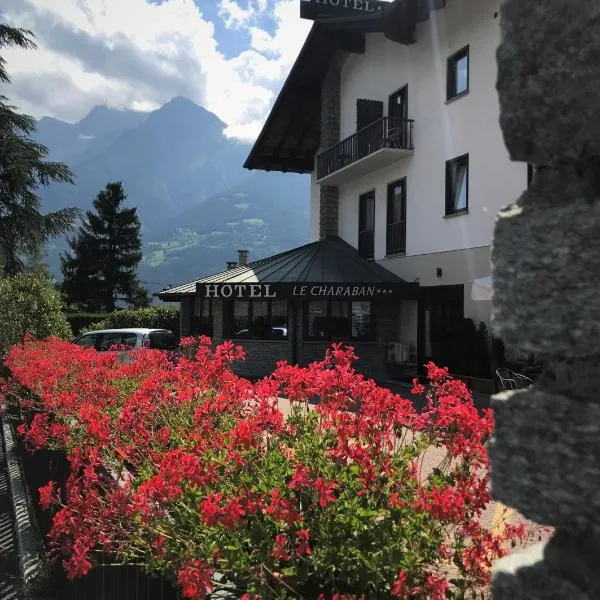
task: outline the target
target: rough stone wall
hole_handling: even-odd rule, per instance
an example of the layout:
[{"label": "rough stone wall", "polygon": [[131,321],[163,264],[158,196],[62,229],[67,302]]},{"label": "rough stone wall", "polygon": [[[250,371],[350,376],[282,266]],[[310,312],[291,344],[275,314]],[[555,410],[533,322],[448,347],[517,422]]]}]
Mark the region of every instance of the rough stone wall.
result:
[{"label": "rough stone wall", "polygon": [[[324,79],[321,91],[321,151],[337,143],[340,139],[340,104],[341,82],[339,68],[333,65]],[[320,207],[319,236],[321,240],[338,234],[338,219],[339,189],[335,186],[322,186],[320,188]]]},{"label": "rough stone wall", "polygon": [[491,449],[493,497],[538,523],[553,526],[556,532],[550,540],[496,563],[492,596],[497,600],[600,599],[600,576],[595,562],[600,553],[600,357],[600,107],[600,2],[596,0],[504,0],[502,7],[502,41],[497,53],[501,127],[512,160],[533,163],[538,169],[532,185],[515,203],[498,214],[492,255],[494,282],[492,325],[496,334],[514,349],[535,353],[545,360],[546,370],[530,389],[497,395],[493,400],[497,430]]}]

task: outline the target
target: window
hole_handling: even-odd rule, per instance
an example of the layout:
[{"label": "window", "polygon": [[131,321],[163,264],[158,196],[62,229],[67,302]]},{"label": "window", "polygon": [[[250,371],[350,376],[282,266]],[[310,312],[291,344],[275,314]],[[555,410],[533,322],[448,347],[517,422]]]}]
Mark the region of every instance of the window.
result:
[{"label": "window", "polygon": [[374,258],[374,239],[375,217],[375,192],[371,191],[363,194],[359,198],[359,221],[358,244],[358,251],[361,256],[365,258]]},{"label": "window", "polygon": [[95,347],[96,343],[98,340],[98,334],[85,334],[80,336],[73,341],[74,344],[85,347]]},{"label": "window", "polygon": [[235,339],[276,340],[284,340],[288,338],[287,317],[287,302],[283,301],[253,300],[235,300],[232,304],[231,337]]},{"label": "window", "polygon": [[125,333],[121,335],[121,344],[128,347],[135,348],[137,341],[137,335],[134,333]]},{"label": "window", "polygon": [[116,332],[114,333],[109,333],[101,334],[99,343],[98,348],[99,351],[107,351],[116,346],[122,346],[122,332]]},{"label": "window", "polygon": [[374,338],[374,331],[373,304],[369,302],[337,301],[308,301],[305,306],[305,320],[304,335],[305,339],[328,341],[336,339],[356,339],[368,340]]},{"label": "window", "polygon": [[466,47],[449,57],[447,63],[447,100],[450,100],[468,92],[469,88],[469,46]]},{"label": "window", "polygon": [[446,162],[446,215],[450,215],[464,213],[468,212],[468,190],[469,168],[469,155],[467,154]]},{"label": "window", "polygon": [[192,335],[205,335],[211,337],[213,336],[212,299],[194,298],[194,312],[192,322]]},{"label": "window", "polygon": [[406,251],[406,178],[389,184],[387,190],[387,220],[386,243],[386,254],[392,254]]}]

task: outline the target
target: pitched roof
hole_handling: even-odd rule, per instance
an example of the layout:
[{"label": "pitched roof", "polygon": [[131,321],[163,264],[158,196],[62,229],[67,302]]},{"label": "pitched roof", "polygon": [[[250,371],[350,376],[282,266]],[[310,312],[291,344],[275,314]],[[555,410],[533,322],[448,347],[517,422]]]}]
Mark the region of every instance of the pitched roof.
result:
[{"label": "pitched roof", "polygon": [[404,280],[374,262],[362,258],[356,249],[340,238],[334,237],[315,242],[257,261],[183,284],[156,294],[161,300],[172,301],[196,294],[196,283],[317,283],[321,282],[336,283],[406,283]]},{"label": "pitched roof", "polygon": [[360,17],[324,19],[315,22],[281,90],[259,135],[244,164],[247,169],[273,170],[286,172],[309,173],[314,170],[314,158],[320,146],[321,124],[320,120],[321,84],[336,54],[340,51],[344,52],[365,53],[364,33],[381,31],[387,38],[402,44],[414,43],[414,32],[416,24],[429,18],[430,11],[445,7],[446,0],[394,0],[386,6],[382,14]]}]

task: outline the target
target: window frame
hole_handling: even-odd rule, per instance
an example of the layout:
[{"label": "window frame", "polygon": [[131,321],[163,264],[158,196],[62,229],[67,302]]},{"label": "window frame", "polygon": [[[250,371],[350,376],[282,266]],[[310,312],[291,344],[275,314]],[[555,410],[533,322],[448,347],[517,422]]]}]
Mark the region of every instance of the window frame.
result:
[{"label": "window frame", "polygon": [[[358,218],[358,249],[360,256],[366,259],[374,259],[375,251],[375,237],[376,203],[376,191],[375,188],[364,192],[359,195]],[[361,229],[361,218],[363,214],[362,203],[367,198],[372,200],[372,220],[373,222],[372,229]],[[370,233],[372,234],[372,240],[369,245],[368,252],[365,253],[361,248],[361,234]]]},{"label": "window frame", "polygon": [[[406,239],[407,205],[407,178],[403,177],[387,184],[386,224],[386,256],[406,253]],[[402,221],[391,221],[391,215],[393,215],[393,196],[392,192],[393,188],[401,183],[402,186],[401,209],[402,217]],[[403,223],[403,233],[402,237],[404,241],[403,247],[391,248],[389,230],[390,226],[398,224]]]},{"label": "window frame", "polygon": [[[341,300],[331,299],[316,299],[307,300],[303,303],[302,336],[304,341],[314,342],[315,341],[326,343],[333,341],[337,341],[350,340],[360,342],[373,342],[377,339],[375,328],[376,323],[375,316],[375,304],[372,300],[346,299]],[[325,302],[327,307],[326,317],[329,321],[332,317],[332,303],[346,304],[347,316],[347,325],[350,336],[338,337],[329,335],[325,337],[309,336],[309,302]],[[368,302],[370,306],[370,316],[372,327],[372,335],[367,337],[352,337],[352,302]]]},{"label": "window frame", "polygon": [[[469,45],[467,45],[451,55],[447,59],[446,82],[446,102],[450,101],[468,94],[470,89],[470,49]],[[459,61],[463,58],[467,59],[466,89],[457,92],[458,76],[457,69]]]},{"label": "window frame", "polygon": [[264,341],[287,342],[289,338],[290,332],[289,322],[285,326],[287,332],[285,336],[279,337],[256,338],[250,337],[235,337],[235,332],[233,331],[234,311],[235,302],[242,302],[248,304],[248,332],[251,333],[254,314],[253,305],[258,302],[267,304],[267,325],[270,329],[282,327],[278,325],[273,325],[272,320],[273,319],[272,312],[274,302],[281,302],[285,304],[286,308],[286,321],[289,321],[287,312],[289,311],[289,306],[287,301],[279,299],[267,300],[269,299],[236,299],[229,303],[228,313],[229,311],[229,335],[227,339],[245,341]]},{"label": "window frame", "polygon": [[[446,161],[445,192],[445,217],[458,215],[468,214],[469,210],[470,165],[469,153],[467,153]],[[454,190],[456,182],[453,177],[452,170],[456,165],[456,173],[462,163],[466,163],[466,175],[465,208],[454,209],[455,203]]]}]

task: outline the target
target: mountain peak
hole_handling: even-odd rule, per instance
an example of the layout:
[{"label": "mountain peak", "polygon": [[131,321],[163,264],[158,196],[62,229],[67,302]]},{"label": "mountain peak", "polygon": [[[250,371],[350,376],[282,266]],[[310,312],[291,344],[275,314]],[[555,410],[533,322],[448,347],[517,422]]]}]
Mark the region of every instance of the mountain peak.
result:
[{"label": "mountain peak", "polygon": [[102,135],[117,130],[133,127],[146,119],[149,113],[124,109],[124,110],[109,107],[106,105],[95,105],[87,115],[76,124],[78,131],[85,135]]},{"label": "mountain peak", "polygon": [[154,112],[153,116],[158,117],[158,116],[176,120],[187,119],[198,121],[202,121],[207,124],[215,127],[221,132],[227,125],[216,116],[216,115],[200,105],[185,97],[181,96],[175,96],[168,102]]}]

